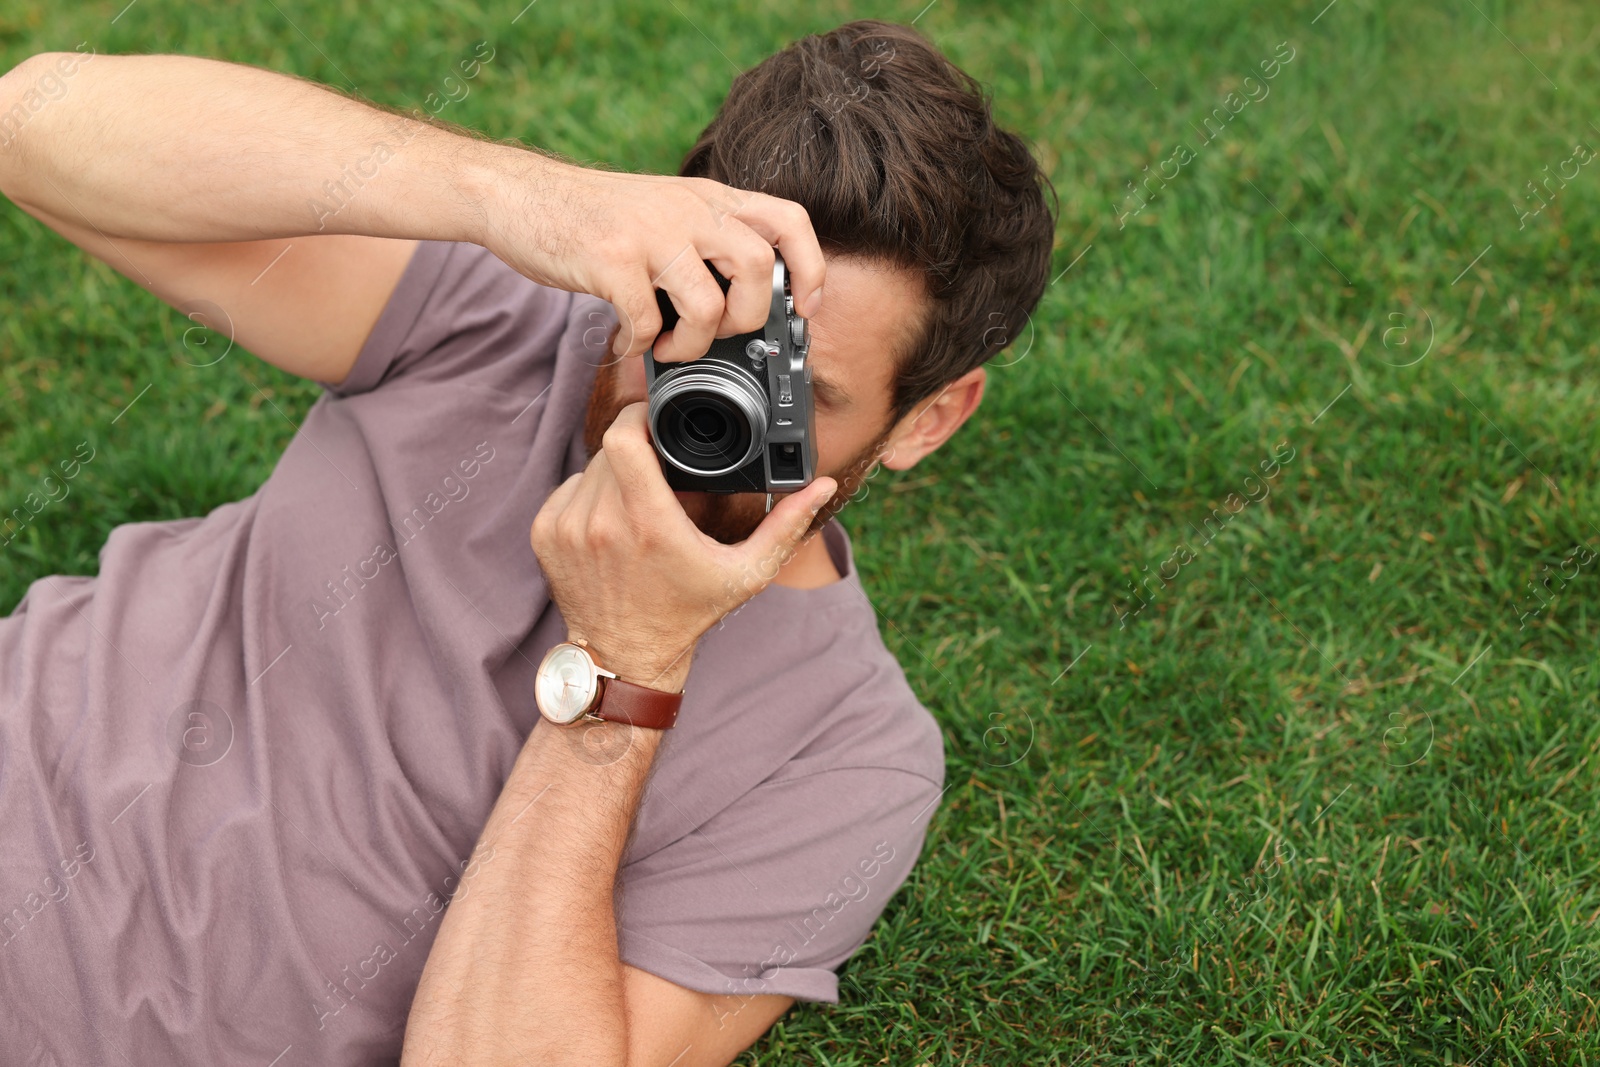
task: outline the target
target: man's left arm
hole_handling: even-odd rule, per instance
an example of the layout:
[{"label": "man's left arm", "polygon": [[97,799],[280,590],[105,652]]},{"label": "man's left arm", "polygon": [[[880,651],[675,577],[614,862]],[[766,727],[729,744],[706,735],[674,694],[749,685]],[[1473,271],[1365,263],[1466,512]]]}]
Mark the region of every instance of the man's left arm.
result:
[{"label": "man's left arm", "polygon": [[[793,1003],[785,996],[719,997],[693,992],[620,963],[613,902],[617,870],[662,734],[610,721],[564,728],[542,722],[531,732],[497,803],[431,950],[408,1019],[402,1063],[411,1066],[518,1063],[683,1067],[727,1064]],[[541,510],[532,530],[532,543],[572,638],[584,638],[606,666],[624,680],[668,691],[681,691],[695,643],[718,619],[758,590],[805,535],[812,518],[837,486],[825,477],[779,503],[753,535],[739,546],[721,545],[695,528],[666,485],[647,436],[643,403],[621,412],[588,468],[559,486]]]},{"label": "man's left arm", "polygon": [[612,905],[614,882],[629,828],[660,739],[660,732],[612,722],[571,729],[542,726],[532,733],[508,779],[431,953],[408,1020],[405,1064],[564,1063],[650,1065],[726,1064],[759,1036],[792,1003],[787,997],[763,996],[741,1002],[691,991],[620,963]]}]

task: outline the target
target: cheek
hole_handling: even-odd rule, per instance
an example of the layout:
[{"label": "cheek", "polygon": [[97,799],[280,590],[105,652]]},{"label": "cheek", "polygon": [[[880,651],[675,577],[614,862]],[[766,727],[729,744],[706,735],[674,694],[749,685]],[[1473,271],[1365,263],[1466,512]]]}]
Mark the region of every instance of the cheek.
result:
[{"label": "cheek", "polygon": [[823,472],[832,472],[838,464],[851,455],[842,440],[841,428],[837,425],[837,421],[819,411],[816,416],[816,438],[818,471]]},{"label": "cheek", "polygon": [[841,468],[850,463],[864,450],[874,444],[869,428],[858,424],[859,420],[831,415],[819,411],[816,418],[819,471],[832,476],[843,472]]}]

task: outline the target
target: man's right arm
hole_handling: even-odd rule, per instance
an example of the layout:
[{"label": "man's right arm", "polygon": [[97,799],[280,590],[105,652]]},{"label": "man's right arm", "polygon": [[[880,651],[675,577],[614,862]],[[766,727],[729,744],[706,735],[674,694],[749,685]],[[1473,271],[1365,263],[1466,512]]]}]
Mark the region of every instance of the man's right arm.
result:
[{"label": "man's right arm", "polygon": [[[760,327],[770,294],[771,242],[803,229],[806,240],[784,245],[800,307],[822,285],[823,263],[803,211],[791,203],[706,181],[587,170],[518,146],[486,141],[372,107],[298,78],[251,67],[181,55],[119,56],[44,52],[0,78],[0,149],[0,192],[67,238],[182,311],[203,300],[224,309],[237,343],[292,373],[335,384],[344,378],[420,238],[481,243],[534,281],[600,296],[616,305],[625,326],[619,344],[629,356],[643,351],[661,325],[652,288],[666,288],[686,320],[660,345],[663,358],[691,358],[703,352],[713,337]],[[701,260],[735,279],[727,301]],[[40,84],[65,84],[65,91],[41,97]],[[45,81],[64,63],[73,65],[70,77]]]},{"label": "man's right arm", "polygon": [[[11,140],[0,147],[0,190],[27,212],[180,310],[205,300],[224,310],[237,343],[291,372],[331,383],[342,380],[401,274],[417,238],[475,240],[482,226],[475,172],[447,147],[463,139],[424,123],[375,110],[294,77],[188,56],[95,56],[51,52],[29,58],[0,79],[0,115],[22,113],[5,131]],[[26,96],[61,62],[75,63],[58,98],[39,104]]]}]

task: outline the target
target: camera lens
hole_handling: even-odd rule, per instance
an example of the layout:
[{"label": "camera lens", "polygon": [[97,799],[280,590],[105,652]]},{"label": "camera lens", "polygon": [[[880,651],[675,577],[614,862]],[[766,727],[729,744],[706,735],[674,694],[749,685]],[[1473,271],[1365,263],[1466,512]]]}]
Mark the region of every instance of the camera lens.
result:
[{"label": "camera lens", "polygon": [[663,410],[661,424],[666,431],[665,438],[676,443],[680,452],[701,468],[720,468],[737,464],[748,450],[750,434],[747,421],[722,398],[701,394],[670,401]]},{"label": "camera lens", "polygon": [[699,441],[718,448],[725,447],[727,439],[730,435],[730,424],[724,413],[708,405],[703,405],[684,412],[682,416],[684,426],[689,435]]},{"label": "camera lens", "polygon": [[697,361],[698,365],[676,369],[658,378],[650,396],[650,427],[657,449],[669,462],[685,472],[701,476],[717,476],[738,470],[761,452],[767,424],[767,398],[751,375],[726,365]]}]

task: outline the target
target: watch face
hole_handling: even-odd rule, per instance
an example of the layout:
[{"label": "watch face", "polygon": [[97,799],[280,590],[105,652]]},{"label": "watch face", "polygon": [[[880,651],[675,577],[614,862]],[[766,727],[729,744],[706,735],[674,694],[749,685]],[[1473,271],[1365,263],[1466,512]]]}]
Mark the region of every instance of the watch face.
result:
[{"label": "watch face", "polygon": [[594,663],[586,651],[574,644],[564,643],[554,646],[546,656],[536,675],[536,701],[542,714],[554,722],[564,724],[574,722],[584,714],[596,697],[598,681]]}]

